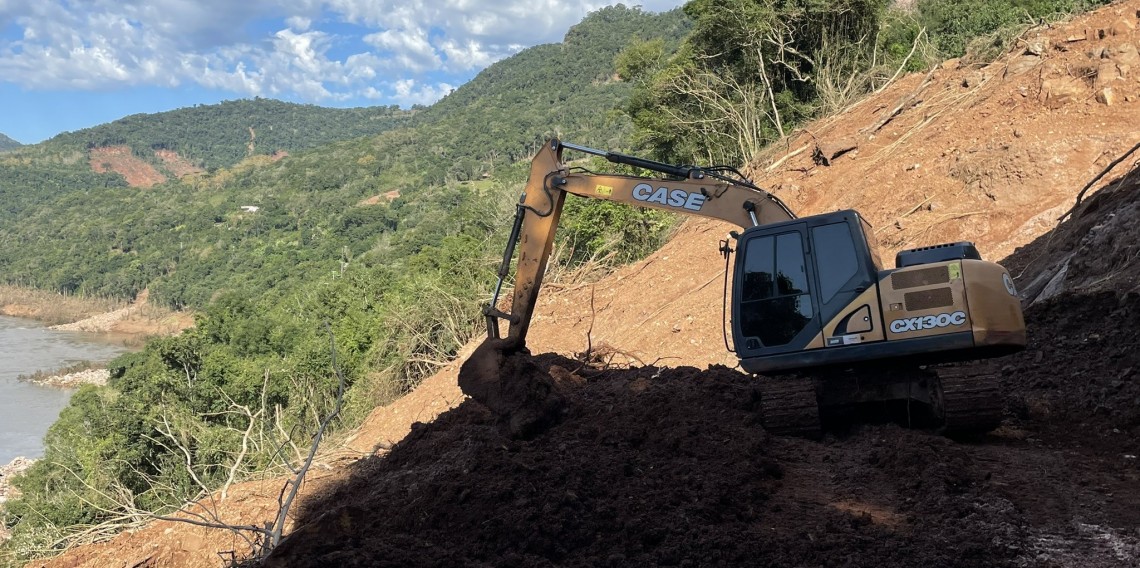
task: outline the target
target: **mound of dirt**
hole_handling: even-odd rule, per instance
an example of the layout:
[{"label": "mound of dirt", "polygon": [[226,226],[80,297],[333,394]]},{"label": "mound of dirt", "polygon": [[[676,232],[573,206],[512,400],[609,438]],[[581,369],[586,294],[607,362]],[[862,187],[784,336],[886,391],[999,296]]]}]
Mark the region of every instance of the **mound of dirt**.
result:
[{"label": "mound of dirt", "polygon": [[[1015,418],[1049,427],[1051,436],[1078,439],[1131,454],[1140,453],[1140,350],[1136,346],[1136,337],[1140,336],[1140,294],[1133,292],[1122,295],[1110,291],[1091,294],[1064,294],[1032,307],[1028,312],[1027,325],[1031,331],[1030,342],[1026,352],[999,361],[1005,368],[1003,382],[1009,397],[1009,406]],[[1140,276],[1138,269],[1130,275],[1134,278]]]},{"label": "mound of dirt", "polygon": [[1100,433],[1099,439],[1134,454],[1140,449],[1140,353],[1135,339],[1140,333],[1140,176],[1136,169],[1106,184],[1104,188],[1075,208],[1062,224],[1005,260],[1005,265],[1025,283],[1019,295],[1030,306],[1026,312],[1030,341],[1026,351],[1002,361],[1005,386],[1010,395],[1010,407],[1017,418],[1053,424],[1057,436],[1065,436],[1073,428]]},{"label": "mound of dirt", "polygon": [[547,373],[537,368],[526,354],[504,350],[508,342],[501,340],[489,340],[480,345],[463,364],[459,373],[459,385],[465,394],[480,402],[498,417],[500,425],[509,436],[517,438],[531,438],[557,423],[567,408],[567,387],[580,383],[562,368],[555,368],[558,372]]},{"label": "mound of dirt", "polygon": [[688,367],[593,371],[572,360],[546,354],[533,360],[538,373],[557,374],[571,371],[584,380],[568,394],[565,420],[531,440],[510,439],[498,432],[495,415],[470,400],[428,425],[421,424],[387,456],[356,463],[351,476],[336,490],[305,502],[296,530],[270,557],[266,566],[479,566],[774,565],[912,566],[919,564],[993,567],[1018,555],[1022,521],[1014,507],[986,485],[986,470],[950,441],[893,427],[874,428],[853,443],[825,444],[771,437],[759,426],[753,378],[723,367],[702,371]]}]

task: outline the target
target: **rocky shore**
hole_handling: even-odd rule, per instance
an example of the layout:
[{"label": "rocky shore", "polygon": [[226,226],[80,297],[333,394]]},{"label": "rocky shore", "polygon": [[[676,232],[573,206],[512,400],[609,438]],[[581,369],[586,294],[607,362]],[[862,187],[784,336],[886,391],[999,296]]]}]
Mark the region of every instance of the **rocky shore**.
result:
[{"label": "rocky shore", "polygon": [[14,489],[10,484],[10,479],[14,476],[25,471],[38,460],[26,458],[21,456],[15,458],[7,464],[0,466],[0,505],[7,501]]},{"label": "rocky shore", "polygon": [[[16,490],[11,486],[10,481],[12,477],[24,471],[34,464],[37,460],[21,457],[16,457],[10,463],[0,466],[0,510],[2,510],[3,505]],[[0,522],[0,542],[4,542],[10,538],[10,534],[6,526]]]},{"label": "rocky shore", "polygon": [[48,376],[41,378],[31,378],[29,381],[42,386],[67,389],[72,388],[77,388],[82,385],[89,384],[100,386],[106,385],[109,379],[109,371],[106,369],[88,369],[85,370],[62,374]]}]

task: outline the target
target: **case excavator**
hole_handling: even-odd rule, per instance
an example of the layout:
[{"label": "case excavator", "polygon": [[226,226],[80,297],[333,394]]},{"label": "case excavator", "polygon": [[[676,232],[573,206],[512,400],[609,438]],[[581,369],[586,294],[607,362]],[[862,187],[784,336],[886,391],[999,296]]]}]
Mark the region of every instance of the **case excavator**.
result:
[{"label": "case excavator", "polygon": [[[798,218],[784,203],[731,168],[674,165],[554,140],[547,142],[532,160],[529,180],[520,199],[492,298],[484,309],[489,336],[461,371],[460,386],[479,380],[499,380],[496,366],[509,354],[526,350],[525,342],[565,199],[568,194],[724,220],[740,227],[719,244],[732,285],[729,306],[732,346],[744,371],[758,376],[762,422],[767,430],[782,434],[812,436],[819,433],[821,411],[840,410],[867,403],[921,405],[935,426],[947,433],[976,433],[990,430],[1000,422],[1002,406],[995,377],[954,362],[999,356],[1024,349],[1027,329],[1010,273],[996,263],[984,261],[972,243],[960,241],[898,252],[895,268],[885,268],[877,255],[872,228],[857,211],[847,210]],[[566,150],[601,156],[610,162],[653,171],[658,177],[601,174],[568,166],[562,159]],[[498,306],[516,248],[518,255],[513,294],[506,312]],[[507,322],[507,334],[502,336],[501,321]]]}]

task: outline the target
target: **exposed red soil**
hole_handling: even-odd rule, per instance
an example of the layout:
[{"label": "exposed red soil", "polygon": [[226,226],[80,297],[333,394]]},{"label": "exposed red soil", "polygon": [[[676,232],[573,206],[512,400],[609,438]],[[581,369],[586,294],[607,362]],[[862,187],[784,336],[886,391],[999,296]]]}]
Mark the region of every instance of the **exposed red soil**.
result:
[{"label": "exposed red soil", "polygon": [[[1140,567],[1140,392],[1135,338],[1140,332],[1138,184],[1133,179],[1095,194],[1065,223],[1051,231],[1082,185],[1138,141],[1140,83],[1113,58],[1138,42],[1133,31],[1140,0],[1132,0],[1030,36],[1010,57],[984,68],[942,67],[921,90],[925,75],[907,77],[839,117],[815,124],[753,167],[754,175],[803,215],[853,206],[873,222],[888,259],[898,248],[971,239],[988,259],[1005,258],[1026,294],[1030,344],[1024,353],[979,364],[1001,374],[1008,410],[1002,427],[980,440],[959,441],[891,424],[852,425],[815,441],[769,436],[757,422],[755,380],[739,372],[722,342],[723,263],[715,247],[730,227],[707,221],[688,222],[662,251],[595,284],[547,286],[527,342],[534,353],[554,353],[512,363],[514,371],[553,379],[561,397],[549,418],[522,430],[458,392],[456,364],[426,381],[412,395],[376,412],[348,441],[322,461],[328,467],[306,488],[291,535],[267,562],[274,566],[427,566],[638,565]],[[150,565],[216,566],[216,551],[237,549],[228,532],[158,522],[106,543],[71,551],[44,566]],[[224,506],[229,517],[257,523],[270,518],[282,479],[235,486]],[[823,167],[810,158],[816,142],[853,138],[859,147]],[[1085,72],[1108,76],[1106,61],[1114,64],[1114,105],[1095,102],[1105,86]],[[612,366],[599,370],[570,356],[588,347]],[[873,135],[867,130],[914,93],[915,101]],[[1038,35],[1050,39],[1041,56],[1022,54]],[[808,149],[767,170],[769,165],[807,145]]]},{"label": "exposed red soil", "polygon": [[[167,175],[151,164],[135,155],[128,145],[94,148],[90,150],[89,162],[92,170],[98,173],[113,172],[121,174],[130,186],[146,188],[168,181]],[[161,161],[163,170],[175,178],[202,173],[206,171],[173,151],[167,150],[155,150],[154,155]],[[285,157],[274,154],[275,159]]]},{"label": "exposed red soil", "polygon": [[91,148],[89,162],[93,171],[97,173],[115,172],[121,174],[130,186],[146,188],[165,182],[167,178],[152,165],[134,155],[129,146],[108,146],[110,147]]},{"label": "exposed red soil", "polygon": [[180,178],[186,176],[205,172],[204,169],[192,163],[173,151],[167,150],[155,150],[155,156],[161,160],[165,169],[175,177]]},{"label": "exposed red soil", "polygon": [[390,191],[367,198],[358,203],[358,206],[367,206],[379,204],[382,201],[391,202],[400,197],[400,192],[397,190]]}]

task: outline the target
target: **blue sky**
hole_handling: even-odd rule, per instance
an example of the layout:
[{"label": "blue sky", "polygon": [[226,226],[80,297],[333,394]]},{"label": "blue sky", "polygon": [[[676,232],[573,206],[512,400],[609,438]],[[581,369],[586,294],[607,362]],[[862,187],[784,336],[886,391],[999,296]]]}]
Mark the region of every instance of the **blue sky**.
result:
[{"label": "blue sky", "polygon": [[[62,132],[81,129],[131,115],[256,96],[336,107],[429,104],[476,75],[483,68],[528,46],[560,41],[566,31],[589,13],[616,1],[587,0],[0,0],[0,132],[23,143],[36,143]],[[655,13],[682,5],[684,0],[648,0],[627,3]]]}]

